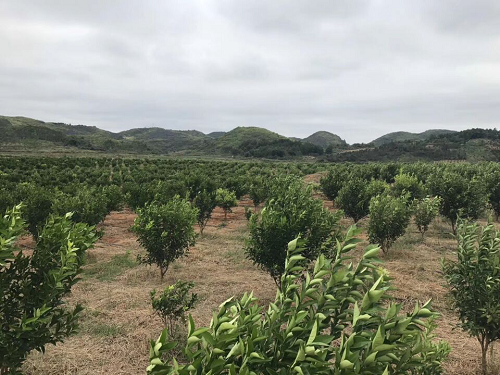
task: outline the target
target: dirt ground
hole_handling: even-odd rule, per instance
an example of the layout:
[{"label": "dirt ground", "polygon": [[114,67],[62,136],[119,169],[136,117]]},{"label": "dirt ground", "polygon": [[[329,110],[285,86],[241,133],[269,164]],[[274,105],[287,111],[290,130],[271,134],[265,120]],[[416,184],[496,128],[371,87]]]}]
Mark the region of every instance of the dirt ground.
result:
[{"label": "dirt ground", "polygon": [[[152,314],[150,292],[153,288],[161,289],[177,280],[189,280],[195,283],[195,291],[202,300],[192,312],[197,326],[208,325],[214,309],[227,298],[240,295],[247,291],[253,291],[262,303],[266,304],[274,299],[276,288],[272,279],[246,259],[243,250],[244,241],[248,231],[244,211],[244,206],[252,206],[252,201],[242,200],[229,216],[226,224],[222,210],[216,210],[203,235],[189,252],[189,256],[176,261],[161,283],[158,269],[135,263],[136,256],[143,251],[130,231],[135,214],[128,210],[111,213],[104,222],[104,235],[94,248],[88,251],[88,263],[84,268],[82,279],[74,288],[68,300],[70,304],[81,303],[86,309],[81,320],[81,332],[56,346],[48,346],[45,355],[32,352],[22,370],[27,374],[38,375],[59,374],[144,374],[149,360],[149,340],[157,338],[162,328],[159,318]],[[394,279],[393,285],[398,289],[393,294],[397,301],[409,306],[415,302],[433,299],[433,307],[442,314],[438,322],[437,337],[449,342],[453,349],[446,366],[446,373],[456,375],[474,374],[479,372],[479,344],[459,329],[454,329],[457,323],[454,312],[450,311],[443,279],[440,273],[440,260],[444,257],[452,257],[455,241],[449,234],[448,223],[438,220],[431,227],[424,242],[414,227],[410,226],[406,235],[398,240],[389,253],[383,257],[385,267]],[[342,219],[345,226],[351,225],[350,219]],[[359,226],[366,227],[366,221],[362,221]],[[325,202],[326,207],[332,207],[331,202]]]}]

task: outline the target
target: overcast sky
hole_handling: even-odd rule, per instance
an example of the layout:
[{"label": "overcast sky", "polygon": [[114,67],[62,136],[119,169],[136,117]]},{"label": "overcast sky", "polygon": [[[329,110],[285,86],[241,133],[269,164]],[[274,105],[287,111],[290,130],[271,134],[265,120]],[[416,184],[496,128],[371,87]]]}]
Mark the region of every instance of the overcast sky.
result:
[{"label": "overcast sky", "polygon": [[237,126],[261,126],[287,136],[304,137],[320,129],[333,132],[350,142],[366,142],[388,132],[400,130],[419,132],[431,128],[463,129],[473,127],[497,127],[500,116],[500,0],[494,0],[345,0],[203,0],[137,0],[44,1],[0,0],[0,114],[26,116],[48,121],[93,125],[112,131],[153,126],[175,129],[196,129],[205,132],[229,130]]}]

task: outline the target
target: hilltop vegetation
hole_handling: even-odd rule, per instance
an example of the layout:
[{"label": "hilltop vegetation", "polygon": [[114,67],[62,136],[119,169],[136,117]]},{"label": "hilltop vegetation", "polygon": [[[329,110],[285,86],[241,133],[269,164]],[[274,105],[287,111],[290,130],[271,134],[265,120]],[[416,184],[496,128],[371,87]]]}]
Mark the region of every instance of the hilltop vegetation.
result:
[{"label": "hilltop vegetation", "polygon": [[228,132],[216,132],[205,134],[196,130],[173,130],[156,127],[152,128],[138,128],[115,133],[92,126],[76,125],[41,121],[24,117],[12,117],[0,116],[0,150],[4,153],[22,154],[27,152],[52,151],[71,153],[158,155],[193,156],[207,156],[279,159],[295,159],[306,158],[329,162],[410,161],[464,160],[471,161],[500,161],[500,132],[495,129],[471,129],[458,132],[447,130],[430,130],[420,133],[396,132],[387,134],[367,144],[357,144],[349,145],[337,135],[324,131],[317,132],[303,139],[284,136],[260,127],[238,127]]},{"label": "hilltop vegetation", "polygon": [[247,157],[274,158],[290,158],[307,155],[320,155],[324,152],[322,148],[313,144],[290,139],[265,129],[254,127],[239,127],[225,134],[216,141],[216,149],[228,154]]},{"label": "hilltop vegetation", "polygon": [[94,127],[82,125],[73,125],[40,121],[23,117],[10,117],[0,116],[0,130],[5,136],[0,141],[3,149],[21,150],[25,148],[35,149],[40,148],[49,149],[57,147],[62,147],[68,150],[86,150],[110,153],[120,152],[142,154],[153,154],[210,155],[273,158],[291,158],[309,155],[315,156],[323,154],[323,149],[310,143],[293,140],[262,128],[254,127],[238,127],[229,132],[215,132],[207,135],[195,130],[172,130],[160,128],[140,128],[114,133]]},{"label": "hilltop vegetation", "polygon": [[365,145],[360,145],[352,146],[349,150],[326,156],[324,160],[339,162],[347,161],[354,162],[383,161],[403,161],[407,162],[416,161],[437,161],[441,160],[470,161],[474,162],[479,161],[500,161],[500,131],[493,129],[469,129],[460,132],[446,133],[431,135],[428,139],[415,141],[410,140],[386,143],[379,146]]},{"label": "hilltop vegetation", "polygon": [[319,131],[302,140],[305,142],[309,142],[326,150],[329,146],[333,149],[345,148],[348,144],[337,135],[326,131]]},{"label": "hilltop vegetation", "polygon": [[456,133],[455,131],[442,129],[433,129],[418,133],[414,133],[401,131],[389,133],[378,138],[371,142],[370,144],[377,147],[388,143],[394,142],[415,141],[421,141],[426,140],[434,136],[445,135]]}]

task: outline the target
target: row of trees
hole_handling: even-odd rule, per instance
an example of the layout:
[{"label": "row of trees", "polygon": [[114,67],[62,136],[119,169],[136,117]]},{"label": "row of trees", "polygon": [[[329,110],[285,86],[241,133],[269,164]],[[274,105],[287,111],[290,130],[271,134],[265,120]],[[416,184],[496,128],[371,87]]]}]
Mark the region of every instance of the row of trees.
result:
[{"label": "row of trees", "polygon": [[338,207],[344,210],[345,214],[356,222],[370,213],[370,200],[377,195],[385,194],[397,197],[405,196],[409,207],[415,200],[420,200],[430,196],[439,198],[439,213],[449,220],[453,233],[456,233],[456,223],[458,217],[476,220],[489,206],[493,211],[497,219],[500,214],[500,173],[496,171],[489,173],[482,179],[476,176],[461,175],[457,172],[444,169],[437,169],[426,175],[422,175],[420,180],[417,175],[404,172],[396,175],[390,185],[384,180],[373,179],[369,180],[359,176],[359,171],[353,170],[330,171],[321,181],[321,188],[323,192],[329,199],[334,200]]},{"label": "row of trees", "polygon": [[[341,212],[334,213],[324,208],[320,200],[313,198],[313,188],[295,176],[279,176],[268,186],[266,203],[260,214],[254,213],[250,219],[250,235],[245,248],[248,257],[272,276],[278,287],[277,299],[263,318],[253,295],[245,295],[242,300],[231,300],[222,305],[217,318],[222,322],[232,321],[231,325],[224,329],[216,319],[209,328],[195,329],[192,318],[188,325],[188,344],[183,352],[189,362],[183,366],[162,361],[163,355],[177,345],[168,339],[167,330],[152,345],[152,365],[147,369],[151,373],[188,373],[194,370],[219,372],[228,368],[236,372],[274,373],[281,369],[299,373],[313,372],[330,374],[334,367],[338,373],[386,373],[441,374],[441,362],[451,350],[446,343],[432,342],[431,323],[425,330],[416,330],[421,336],[413,336],[404,339],[390,334],[375,323],[382,315],[393,314],[378,305],[389,287],[386,283],[379,293],[375,293],[384,276],[370,278],[369,284],[361,288],[366,294],[352,292],[351,288],[362,285],[357,278],[345,277],[354,270],[373,269],[364,263],[346,270],[347,274],[339,267],[355,245],[357,230],[353,227],[343,237],[338,224]],[[446,262],[443,269],[450,286],[455,305],[462,321],[462,326],[480,341],[483,352],[483,367],[486,372],[486,351],[493,341],[497,340],[499,319],[494,315],[500,305],[495,276],[500,278],[499,257],[500,236],[489,225],[478,240],[476,227],[461,224],[458,230],[460,237],[458,262]],[[438,213],[443,201],[441,197],[420,197],[423,191],[412,176],[400,175],[392,185],[380,181],[370,182],[372,189],[378,193],[369,202],[370,221],[368,229],[371,242],[379,243],[381,248],[387,250],[397,237],[403,234],[413,211],[418,230],[424,235],[431,221]],[[304,320],[303,314],[293,315],[303,310],[302,304],[314,307],[323,314],[321,320]],[[422,319],[434,316],[426,304],[420,308],[417,304],[412,316]],[[319,342],[314,341],[319,331],[327,327],[339,329],[335,335],[322,336]],[[367,301],[375,301],[381,314],[375,320],[372,310],[364,311]],[[359,319],[366,319],[374,324],[359,328],[364,333],[363,338],[356,338]],[[372,245],[365,250],[365,258],[370,259],[376,255],[379,248]],[[382,339],[383,350],[375,350],[373,341],[378,334]],[[343,307],[321,310],[330,302],[336,301]],[[409,363],[400,350],[412,352],[414,356]],[[469,289],[465,280],[476,279],[474,289]],[[186,309],[190,308],[186,293],[181,293]],[[301,235],[300,250],[296,252],[296,235]],[[388,310],[397,312],[401,307],[389,305]],[[404,315],[396,319],[411,321],[411,316]],[[270,338],[267,342],[255,341],[260,336]],[[331,345],[334,341],[345,336],[340,345]],[[300,344],[302,335],[313,339],[304,340],[304,348]],[[331,290],[341,280],[343,288]],[[229,337],[220,336],[221,331],[228,330]],[[311,274],[300,278],[308,267]],[[339,289],[345,293],[344,298],[338,297]],[[313,292],[315,285],[322,285],[319,291]],[[393,327],[392,323],[385,322],[383,327]],[[344,341],[352,344],[344,347]],[[484,264],[478,265],[479,258]]]},{"label": "row of trees", "polygon": [[[400,314],[400,306],[386,303],[389,279],[373,261],[380,248],[370,244],[359,264],[353,264],[350,254],[358,241],[355,227],[343,235],[339,223],[342,211],[332,212],[323,207],[322,201],[313,197],[313,188],[294,175],[279,175],[271,180],[262,177],[244,185],[256,203],[265,202],[264,208],[250,216],[250,235],[245,247],[247,256],[272,276],[278,287],[276,300],[264,315],[252,295],[224,303],[210,327],[195,329],[193,319],[189,321],[189,337],[185,351],[187,365],[163,362],[163,354],[176,345],[167,339],[166,331],[151,347],[152,364],[148,370],[152,373],[190,373],[195,370],[202,373],[318,373],[384,373],[437,374],[441,372],[441,363],[449,351],[447,344],[432,342],[431,324],[424,321],[435,316],[427,304],[417,305],[412,314]],[[18,208],[4,217],[0,230],[0,276],[3,299],[0,312],[11,318],[2,328],[2,342],[9,342],[2,354],[2,373],[15,373],[28,352],[34,349],[43,350],[46,343],[56,343],[74,331],[79,308],[68,310],[62,307],[62,299],[76,281],[84,251],[95,241],[95,229],[86,224],[74,224],[68,216],[51,216],[45,225],[37,225],[37,247],[32,256],[25,256],[13,246],[24,225]],[[355,220],[370,214],[368,229],[371,242],[379,244],[385,251],[403,233],[413,212],[417,226],[423,235],[433,218],[456,195],[484,206],[494,193],[476,192],[456,182],[457,169],[414,168],[413,172],[390,167],[345,166],[345,179],[340,182],[329,173],[321,185],[326,194],[326,181],[339,186],[335,200]],[[153,199],[136,206],[138,216],[134,229],[148,253],[140,259],[147,263],[159,265],[162,278],[173,261],[186,253],[196,240],[193,227],[197,223],[203,228],[216,204],[228,212],[235,203],[238,192],[215,186],[208,178],[194,179],[186,178],[178,186],[189,186],[185,195],[164,194],[175,183],[164,181],[155,182],[150,186],[157,186]],[[445,263],[444,271],[464,328],[479,339],[484,353],[498,337],[498,264],[499,235],[489,226],[478,236],[478,228],[459,223],[459,261]],[[152,294],[152,306],[173,330],[172,322],[195,304],[196,295],[187,296],[193,284],[180,282],[175,286]],[[94,197],[104,191],[88,186],[89,191],[64,208]],[[473,218],[474,212],[462,201],[461,206],[449,205],[456,213]],[[463,178],[477,182],[478,176],[466,167]],[[110,197],[122,197],[125,186],[116,186]],[[426,196],[446,185],[435,198]],[[473,291],[465,280],[475,280]],[[479,307],[473,300],[480,292]]]}]

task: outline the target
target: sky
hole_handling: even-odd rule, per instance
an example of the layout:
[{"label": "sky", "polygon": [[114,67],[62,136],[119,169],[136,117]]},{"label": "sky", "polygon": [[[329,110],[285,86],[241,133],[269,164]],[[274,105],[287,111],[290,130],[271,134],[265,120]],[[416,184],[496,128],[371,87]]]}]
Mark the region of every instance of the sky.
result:
[{"label": "sky", "polygon": [[494,128],[500,117],[500,0],[345,0],[165,0],[48,1],[0,0],[0,114],[25,116],[42,120],[91,125],[112,131],[154,126],[170,129],[196,129],[204,132],[227,131],[239,126],[260,126],[287,136],[305,137],[320,129],[337,134],[350,143],[367,142],[393,130],[419,132],[434,128],[459,130],[473,127]]}]

